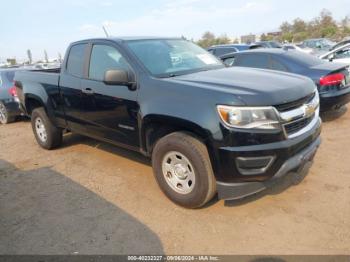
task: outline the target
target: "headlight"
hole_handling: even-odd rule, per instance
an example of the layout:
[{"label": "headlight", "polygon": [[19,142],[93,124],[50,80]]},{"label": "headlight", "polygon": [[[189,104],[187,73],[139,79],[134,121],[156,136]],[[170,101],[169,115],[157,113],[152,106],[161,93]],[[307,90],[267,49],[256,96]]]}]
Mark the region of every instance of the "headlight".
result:
[{"label": "headlight", "polygon": [[242,107],[228,106],[218,105],[217,108],[219,114],[223,122],[230,127],[248,129],[267,129],[271,130],[280,129],[280,124],[275,109],[272,107]]}]

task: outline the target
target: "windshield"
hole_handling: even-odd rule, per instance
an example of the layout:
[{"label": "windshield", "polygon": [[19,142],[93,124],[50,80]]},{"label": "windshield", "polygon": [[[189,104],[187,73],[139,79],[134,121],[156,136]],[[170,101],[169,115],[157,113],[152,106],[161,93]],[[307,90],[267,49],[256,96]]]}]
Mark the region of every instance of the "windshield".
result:
[{"label": "windshield", "polygon": [[336,44],[336,43],[328,39],[322,39],[321,43],[325,46],[332,46]]},{"label": "windshield", "polygon": [[207,70],[224,67],[223,63],[221,62],[211,54],[205,50],[191,42],[179,39],[173,40],[158,39],[154,40],[136,40],[127,42],[128,46],[146,68],[154,75],[160,77],[169,77],[189,73]]}]

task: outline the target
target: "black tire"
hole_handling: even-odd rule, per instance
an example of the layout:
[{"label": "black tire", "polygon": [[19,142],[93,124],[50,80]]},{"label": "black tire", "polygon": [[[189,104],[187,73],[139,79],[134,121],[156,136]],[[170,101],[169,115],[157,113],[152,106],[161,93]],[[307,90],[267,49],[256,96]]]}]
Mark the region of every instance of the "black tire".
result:
[{"label": "black tire", "polygon": [[[33,132],[37,141],[39,145],[45,149],[51,150],[52,149],[56,148],[61,145],[62,141],[62,129],[58,128],[52,124],[47,115],[44,108],[43,107],[39,107],[39,108],[34,109],[31,115],[31,121]],[[46,133],[46,139],[43,139],[40,135],[38,131],[36,126],[39,120],[42,124]]]},{"label": "black tire", "polygon": [[14,122],[16,119],[16,117],[14,116],[9,116],[7,109],[4,103],[0,101],[0,123],[2,124],[6,124]]},{"label": "black tire", "polygon": [[[155,146],[152,153],[152,164],[155,177],[161,189],[168,198],[180,206],[188,208],[198,208],[204,205],[213,198],[216,192],[216,181],[213,172],[208,152],[206,147],[202,142],[190,135],[182,132],[174,132],[160,139]],[[164,158],[173,152],[179,152],[190,161],[190,166],[193,167],[195,180],[192,191],[184,194],[177,192],[168,184],[166,176],[163,172],[163,160],[168,161]]]}]

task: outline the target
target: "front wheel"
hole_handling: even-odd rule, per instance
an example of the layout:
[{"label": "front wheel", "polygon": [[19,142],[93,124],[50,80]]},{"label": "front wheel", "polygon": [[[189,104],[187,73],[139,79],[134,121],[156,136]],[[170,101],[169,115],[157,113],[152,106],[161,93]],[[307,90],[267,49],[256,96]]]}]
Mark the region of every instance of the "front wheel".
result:
[{"label": "front wheel", "polygon": [[155,177],[160,187],[168,198],[177,204],[187,208],[197,208],[202,206],[210,200],[216,192],[216,183],[208,153],[206,146],[200,141],[192,136],[182,132],[175,132],[160,139],[155,146],[152,155],[152,164]]},{"label": "front wheel", "polygon": [[39,145],[44,148],[49,150],[58,147],[62,142],[62,130],[53,125],[49,119],[44,109],[45,108],[40,107],[33,110],[31,117],[31,122],[33,131],[36,139]]}]

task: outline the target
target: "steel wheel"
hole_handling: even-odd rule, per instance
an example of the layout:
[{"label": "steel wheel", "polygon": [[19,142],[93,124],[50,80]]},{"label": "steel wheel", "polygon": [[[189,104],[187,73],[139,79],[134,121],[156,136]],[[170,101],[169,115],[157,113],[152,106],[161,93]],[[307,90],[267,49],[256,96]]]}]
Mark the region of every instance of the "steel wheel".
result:
[{"label": "steel wheel", "polygon": [[162,172],[167,183],[172,189],[178,193],[183,194],[189,194],[194,189],[195,183],[195,173],[192,165],[190,161],[184,155],[180,153],[175,151],[171,151],[164,156],[162,163]]},{"label": "steel wheel", "polygon": [[35,121],[35,130],[38,137],[42,142],[46,142],[47,140],[47,134],[46,129],[41,118],[39,117],[37,117]]},{"label": "steel wheel", "polygon": [[0,102],[0,123],[6,123],[7,121],[7,112],[6,108],[3,103]]}]

